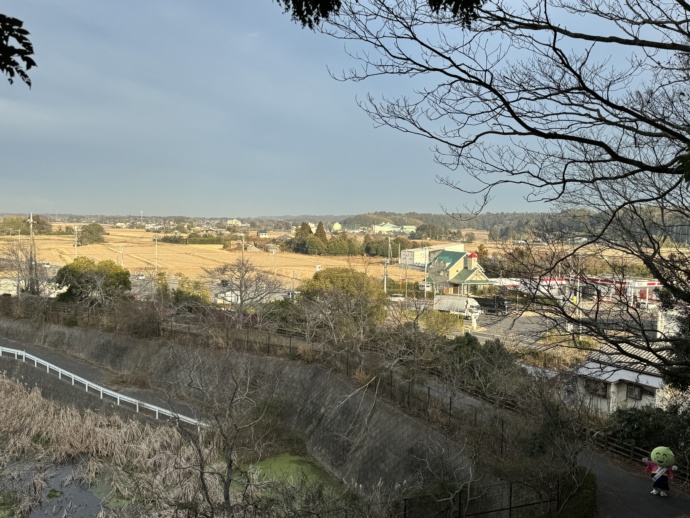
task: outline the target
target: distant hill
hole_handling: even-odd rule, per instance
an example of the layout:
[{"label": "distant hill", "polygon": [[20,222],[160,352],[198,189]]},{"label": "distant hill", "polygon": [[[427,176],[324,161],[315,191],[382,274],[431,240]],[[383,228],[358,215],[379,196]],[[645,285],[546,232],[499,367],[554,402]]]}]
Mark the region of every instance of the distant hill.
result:
[{"label": "distant hill", "polygon": [[468,228],[487,231],[508,226],[512,227],[518,231],[525,231],[527,227],[544,217],[544,213],[485,213],[478,215],[460,214],[454,215],[410,212],[406,213],[395,213],[382,211],[351,216],[340,221],[343,227],[349,229],[354,229],[365,227],[384,222],[400,225],[412,225],[419,226],[423,224],[434,225],[446,229],[460,230]]}]

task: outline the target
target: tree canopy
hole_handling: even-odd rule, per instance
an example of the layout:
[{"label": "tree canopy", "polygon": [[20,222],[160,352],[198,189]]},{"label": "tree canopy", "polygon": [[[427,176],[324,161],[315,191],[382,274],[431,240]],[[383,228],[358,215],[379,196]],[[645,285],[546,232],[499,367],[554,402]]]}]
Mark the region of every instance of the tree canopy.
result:
[{"label": "tree canopy", "polygon": [[129,271],[110,260],[96,262],[92,259],[81,256],[64,266],[57,272],[55,280],[60,288],[67,288],[59,296],[59,300],[86,302],[90,304],[99,305],[111,303],[125,296],[131,289],[130,275]]},{"label": "tree canopy", "polygon": [[328,244],[328,238],[324,227],[323,222],[320,221],[318,224],[314,235],[319,239],[321,240],[324,245],[324,246]]},{"label": "tree canopy", "polygon": [[347,268],[328,268],[318,272],[300,287],[301,295],[298,302],[305,315],[305,319],[313,318],[317,327],[328,331],[331,338],[337,341],[348,339],[364,340],[377,324],[383,323],[387,298],[381,282],[363,273]]},{"label": "tree canopy", "polygon": [[95,223],[91,223],[84,226],[80,228],[79,235],[79,245],[86,245],[104,242],[104,236],[106,233],[103,227],[99,224]]},{"label": "tree canopy", "polygon": [[[5,216],[0,223],[0,232],[21,232],[22,234],[29,235],[30,229],[29,217],[25,216]],[[49,234],[52,230],[52,226],[48,219],[39,215],[34,215],[30,218],[33,219],[33,230],[35,234]]]},{"label": "tree canopy", "polygon": [[[525,262],[514,269],[533,279],[550,278],[560,270],[583,273],[583,255],[605,257],[613,251],[645,266],[685,309],[690,306],[690,252],[680,245],[690,240],[690,215],[687,185],[690,142],[690,106],[687,101],[690,81],[690,28],[684,21],[690,17],[690,4],[673,0],[603,0],[599,2],[570,2],[563,0],[495,0],[473,3],[470,24],[463,24],[446,2],[434,3],[423,0],[342,0],[336,15],[325,20],[318,30],[358,47],[351,55],[362,66],[349,68],[341,78],[358,81],[385,76],[395,76],[400,95],[375,98],[372,94],[359,104],[377,124],[430,139],[436,160],[458,174],[439,178],[453,189],[476,195],[480,211],[498,189],[518,185],[529,201],[550,202],[562,212],[531,224],[528,234],[550,244],[546,249],[525,249],[512,263]],[[653,365],[665,373],[690,371],[690,358],[678,333],[670,328],[652,337],[644,316],[635,311],[632,294],[615,309],[596,303],[586,310],[578,304],[559,302],[560,293],[542,313],[550,315],[574,344],[582,345],[582,333],[594,344],[606,343],[612,351],[642,365]],[[630,277],[628,266],[609,259],[606,273],[621,282]],[[493,238],[514,238],[526,235],[515,227],[491,233]],[[595,295],[601,287],[593,284],[586,288]],[[544,293],[536,281],[533,295]],[[613,331],[611,321],[619,322]]]},{"label": "tree canopy", "polygon": [[[336,16],[340,11],[342,4],[341,0],[277,0],[279,4],[283,6],[285,11],[291,13],[292,19],[307,27],[312,28],[323,20],[327,20],[331,17]],[[482,4],[484,0],[428,0],[429,7],[436,12],[447,10],[464,25],[467,27],[476,16],[475,10]]]},{"label": "tree canopy", "polygon": [[10,84],[13,84],[15,76],[19,78],[27,85],[31,88],[31,80],[27,73],[28,70],[37,65],[33,58],[33,45],[29,39],[29,32],[24,28],[21,20],[1,14],[0,15],[0,71],[6,75]]}]

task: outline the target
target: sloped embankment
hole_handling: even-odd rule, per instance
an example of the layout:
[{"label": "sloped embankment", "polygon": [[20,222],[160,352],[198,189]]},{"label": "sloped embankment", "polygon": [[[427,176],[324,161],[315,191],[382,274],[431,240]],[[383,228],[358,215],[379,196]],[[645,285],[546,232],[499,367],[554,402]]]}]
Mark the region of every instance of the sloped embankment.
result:
[{"label": "sloped embankment", "polygon": [[[439,472],[460,482],[469,480],[470,468],[467,452],[459,445],[423,423],[378,400],[373,386],[358,390],[347,381],[316,365],[309,365],[280,358],[255,356],[234,351],[171,347],[158,342],[133,339],[129,337],[87,329],[47,325],[38,327],[31,322],[0,319],[0,335],[20,342],[46,347],[123,374],[143,372],[154,385],[168,390],[169,394],[184,392],[191,376],[209,387],[220,386],[224,377],[239,370],[250,375],[258,386],[263,387],[266,397],[272,395],[280,406],[280,418],[306,442],[309,453],[343,481],[367,489],[381,483],[388,487],[415,480],[425,485],[438,482],[435,478]],[[60,395],[64,402],[71,402],[84,397],[83,393],[64,393]]]}]

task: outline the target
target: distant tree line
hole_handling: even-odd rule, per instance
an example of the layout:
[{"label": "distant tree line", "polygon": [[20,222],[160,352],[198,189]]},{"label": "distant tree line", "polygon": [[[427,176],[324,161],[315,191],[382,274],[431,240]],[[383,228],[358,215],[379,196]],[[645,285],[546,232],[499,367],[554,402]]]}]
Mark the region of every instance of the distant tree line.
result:
[{"label": "distant tree line", "polygon": [[283,247],[287,250],[308,255],[322,255],[345,256],[365,255],[373,257],[392,257],[397,258],[402,250],[416,247],[422,245],[403,237],[397,237],[390,239],[382,237],[365,236],[362,243],[345,232],[336,233],[329,239],[326,233],[323,223],[320,221],[314,233],[307,222],[303,222],[297,229],[293,238],[288,241]]},{"label": "distant tree line", "polygon": [[223,236],[207,235],[203,235],[193,232],[185,236],[165,235],[160,238],[160,242],[171,244],[225,244],[226,240]]},{"label": "distant tree line", "polygon": [[[7,216],[0,220],[0,233],[2,234],[19,233],[28,235],[30,232],[29,215],[25,217],[19,216]],[[47,218],[37,215],[33,215],[33,228],[34,234],[51,234],[52,227]]]}]

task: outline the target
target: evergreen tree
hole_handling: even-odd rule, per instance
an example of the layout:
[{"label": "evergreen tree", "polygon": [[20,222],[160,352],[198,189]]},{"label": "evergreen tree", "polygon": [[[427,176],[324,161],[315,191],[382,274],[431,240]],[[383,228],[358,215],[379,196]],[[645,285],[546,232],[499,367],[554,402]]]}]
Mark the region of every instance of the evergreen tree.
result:
[{"label": "evergreen tree", "polygon": [[324,227],[323,222],[320,221],[317,226],[316,231],[314,235],[322,241],[324,245],[328,245],[328,240]]},{"label": "evergreen tree", "polygon": [[326,245],[316,235],[309,236],[304,242],[305,252],[309,255],[323,255],[326,251]]},{"label": "evergreen tree", "polygon": [[349,245],[348,241],[351,239],[344,233],[332,238],[328,243],[327,250],[328,255],[341,256],[345,256],[349,255]]},{"label": "evergreen tree", "polygon": [[306,222],[302,222],[300,226],[295,233],[295,240],[303,240],[313,234],[310,225]]}]

